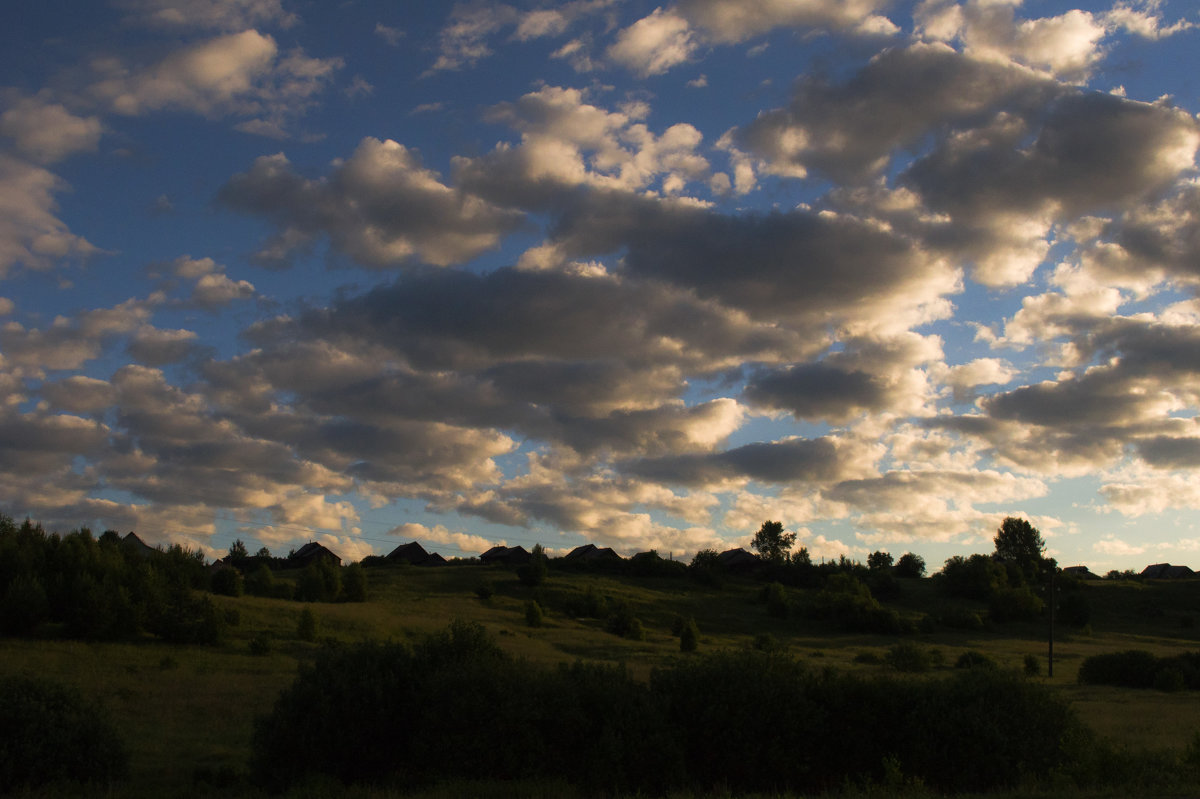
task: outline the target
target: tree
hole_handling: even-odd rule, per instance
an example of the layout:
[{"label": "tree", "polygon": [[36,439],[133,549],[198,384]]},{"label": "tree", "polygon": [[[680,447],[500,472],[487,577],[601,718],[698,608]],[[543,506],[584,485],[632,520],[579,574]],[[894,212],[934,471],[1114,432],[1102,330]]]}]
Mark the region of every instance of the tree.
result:
[{"label": "tree", "polygon": [[796,533],[785,533],[781,522],[767,520],[762,525],[752,541],[752,546],[764,560],[773,563],[784,563],[796,539]]},{"label": "tree", "polygon": [[893,557],[890,553],[883,551],[875,551],[868,556],[867,563],[869,569],[873,571],[881,571],[890,570],[893,565]]},{"label": "tree", "polygon": [[926,564],[924,560],[921,556],[910,553],[904,553],[896,564],[894,570],[895,576],[903,578],[919,578],[925,575],[926,569]]},{"label": "tree", "polygon": [[1045,544],[1039,531],[1026,520],[1014,517],[1005,517],[994,539],[996,559],[1007,564],[1015,564],[1021,571],[1027,580],[1035,580],[1043,569]]},{"label": "tree", "polygon": [[519,578],[524,585],[535,588],[545,582],[548,570],[547,559],[542,544],[537,544],[533,548],[530,561],[518,568],[517,573]]},{"label": "tree", "polygon": [[233,562],[245,560],[249,555],[248,550],[244,542],[237,538],[230,546],[228,554],[228,559]]}]

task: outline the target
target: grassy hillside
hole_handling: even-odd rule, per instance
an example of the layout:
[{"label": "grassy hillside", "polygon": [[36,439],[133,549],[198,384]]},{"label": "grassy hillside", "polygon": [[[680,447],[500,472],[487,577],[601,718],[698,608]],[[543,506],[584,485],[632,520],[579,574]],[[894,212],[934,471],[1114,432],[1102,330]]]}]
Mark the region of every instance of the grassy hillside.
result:
[{"label": "grassy hillside", "polygon": [[[1046,623],[1037,621],[966,631],[930,621],[950,613],[986,612],[984,604],[943,598],[931,580],[901,580],[901,593],[887,604],[918,631],[904,636],[840,632],[833,624],[796,614],[772,616],[760,599],[764,584],[750,579],[730,579],[720,588],[702,586],[685,578],[647,578],[554,571],[539,588],[526,588],[510,570],[455,564],[443,568],[379,567],[368,569],[370,596],[366,603],[314,604],[246,596],[212,598],[237,621],[220,646],[173,646],[149,639],[131,643],[87,643],[59,640],[6,639],[3,644],[0,674],[31,673],[70,683],[108,707],[132,752],[132,785],[141,796],[216,792],[244,769],[254,719],[270,710],[277,692],[292,681],[298,667],[329,641],[414,640],[457,619],[481,623],[507,652],[540,664],[582,660],[624,663],[638,678],[683,656],[673,629],[681,618],[694,618],[700,632],[700,650],[777,645],[817,666],[869,672],[885,671],[888,651],[903,640],[932,655],[935,675],[949,671],[963,651],[982,651],[1007,668],[1022,669],[1027,655],[1039,658],[1043,681],[1070,700],[1087,724],[1106,737],[1133,747],[1184,749],[1200,728],[1195,711],[1198,696],[1077,685],[1078,665],[1091,654],[1137,648],[1165,655],[1196,648],[1200,635],[1200,581],[1152,583],[1102,581],[1083,587],[1092,611],[1088,627],[1057,629],[1054,676],[1046,677]],[[606,613],[622,605],[644,625],[645,640],[631,640],[607,632],[607,618],[586,615],[600,604]],[[305,607],[319,620],[316,642],[299,640],[296,626]],[[525,606],[533,599],[546,611],[541,627],[528,626]],[[812,591],[787,588],[788,600],[801,604]],[[483,600],[477,590],[486,583],[493,592]]]}]

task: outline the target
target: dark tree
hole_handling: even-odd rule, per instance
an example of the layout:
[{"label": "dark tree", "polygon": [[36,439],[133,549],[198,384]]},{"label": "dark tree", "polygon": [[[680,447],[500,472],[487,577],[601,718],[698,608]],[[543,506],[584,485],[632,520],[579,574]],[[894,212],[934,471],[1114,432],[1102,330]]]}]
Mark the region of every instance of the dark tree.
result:
[{"label": "dark tree", "polygon": [[796,540],[796,533],[785,533],[781,522],[768,520],[763,523],[752,542],[752,546],[764,560],[773,563],[782,563],[786,561],[789,553]]},{"label": "dark tree", "polygon": [[548,569],[548,561],[542,546],[538,544],[533,547],[530,561],[518,568],[517,573],[519,578],[524,585],[531,587],[537,587],[546,581]]},{"label": "dark tree", "polygon": [[896,564],[894,570],[895,576],[903,578],[919,578],[925,575],[926,569],[926,565],[924,560],[921,556],[910,553],[904,553]]},{"label": "dark tree", "polygon": [[893,565],[893,557],[890,553],[882,551],[877,551],[871,553],[868,557],[867,562],[868,568],[873,571],[879,571],[890,570]]},{"label": "dark tree", "polygon": [[1036,579],[1043,568],[1045,544],[1039,531],[1026,520],[1013,517],[1005,517],[994,539],[995,549],[995,558],[1003,563],[1016,565],[1028,580]]},{"label": "dark tree", "polygon": [[237,538],[230,546],[228,554],[228,559],[232,562],[236,562],[244,560],[249,556],[248,550],[244,542]]}]

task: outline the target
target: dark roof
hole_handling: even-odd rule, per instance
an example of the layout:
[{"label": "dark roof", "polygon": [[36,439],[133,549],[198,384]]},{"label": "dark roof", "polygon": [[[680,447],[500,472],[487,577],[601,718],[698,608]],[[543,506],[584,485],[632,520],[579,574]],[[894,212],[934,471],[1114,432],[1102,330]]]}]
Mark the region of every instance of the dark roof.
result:
[{"label": "dark roof", "polygon": [[725,567],[734,569],[755,567],[759,565],[759,557],[741,548],[734,548],[723,552],[718,555],[719,562]]},{"label": "dark roof", "polygon": [[1093,573],[1086,566],[1080,565],[1062,568],[1062,573],[1083,579],[1100,579],[1099,576]]},{"label": "dark roof", "polygon": [[1189,567],[1180,565],[1172,565],[1168,563],[1161,563],[1147,566],[1140,574],[1140,576],[1151,579],[1177,579],[1191,577],[1195,574]]},{"label": "dark roof", "polygon": [[386,556],[389,560],[406,562],[412,565],[423,566],[445,565],[445,559],[438,554],[427,552],[418,542],[414,541],[398,546]]},{"label": "dark roof", "polygon": [[580,562],[619,561],[623,559],[611,547],[597,548],[592,542],[575,548],[562,557],[565,562]]},{"label": "dark roof", "polygon": [[314,542],[309,542],[291,555],[289,559],[306,564],[318,558],[324,558],[332,560],[339,565],[341,564],[341,558],[321,544]]},{"label": "dark roof", "polygon": [[149,557],[157,553],[158,550],[148,545],[133,532],[131,530],[122,540],[122,546],[127,548],[139,555],[145,557]]},{"label": "dark roof", "polygon": [[512,547],[496,546],[480,555],[480,561],[485,564],[492,564],[497,563],[511,565],[519,565],[528,562],[532,556],[521,546]]}]

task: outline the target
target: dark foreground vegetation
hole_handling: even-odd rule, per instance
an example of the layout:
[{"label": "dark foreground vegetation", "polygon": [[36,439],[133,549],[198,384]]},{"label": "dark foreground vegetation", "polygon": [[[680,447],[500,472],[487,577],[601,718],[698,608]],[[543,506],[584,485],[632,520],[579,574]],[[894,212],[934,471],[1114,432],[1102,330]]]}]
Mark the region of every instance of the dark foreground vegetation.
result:
[{"label": "dark foreground vegetation", "polygon": [[422,784],[470,773],[495,779],[558,779],[591,790],[658,794],[673,790],[707,790],[821,792],[849,784],[920,784],[941,792],[982,791],[1042,780],[1087,782],[1096,743],[1060,698],[1016,674],[998,669],[963,669],[948,678],[916,682],[814,669],[785,654],[745,650],[700,655],[654,671],[646,684],[616,666],[575,664],[548,670],[505,655],[478,625],[458,623],[416,646],[371,644],[329,650],[303,672],[259,725],[254,739],[254,774],[265,784],[277,789],[318,773],[349,783]]},{"label": "dark foreground vegetation", "polygon": [[[931,578],[919,556],[874,552],[867,561],[813,562],[775,522],[765,523],[750,553],[701,552],[689,565],[650,553],[589,561],[547,557],[539,546],[520,563],[490,565],[474,560],[427,568],[380,557],[350,565],[249,553],[239,543],[219,565],[183,548],[153,549],[112,532],[55,534],[0,518],[0,796],[362,796],[620,796],[721,797],[826,795],[1193,796],[1200,785],[1200,732],[1193,705],[1200,689],[1199,580],[1073,579],[1043,556],[1040,535],[1022,520],[1004,520],[993,554],[951,559]],[[1045,656],[1049,602],[1059,613],[1053,676]]]}]

